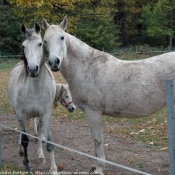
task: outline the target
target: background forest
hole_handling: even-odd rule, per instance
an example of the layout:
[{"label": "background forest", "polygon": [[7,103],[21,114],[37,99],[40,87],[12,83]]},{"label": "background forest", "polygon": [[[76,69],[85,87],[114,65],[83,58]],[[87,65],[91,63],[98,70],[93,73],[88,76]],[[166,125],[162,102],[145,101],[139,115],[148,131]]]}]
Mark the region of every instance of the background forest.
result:
[{"label": "background forest", "polygon": [[20,31],[20,27],[23,22],[30,28],[33,27],[35,20],[41,24],[43,16],[51,24],[59,24],[65,15],[68,17],[68,23],[69,21],[67,32],[71,33],[91,46],[100,50],[104,50],[110,52],[115,48],[132,46],[135,45],[147,45],[152,47],[156,47],[160,46],[172,50],[175,43],[174,41],[175,29],[175,0],[46,0],[0,0],[0,49],[1,53],[6,53],[16,54],[20,53],[20,45],[22,36]]}]

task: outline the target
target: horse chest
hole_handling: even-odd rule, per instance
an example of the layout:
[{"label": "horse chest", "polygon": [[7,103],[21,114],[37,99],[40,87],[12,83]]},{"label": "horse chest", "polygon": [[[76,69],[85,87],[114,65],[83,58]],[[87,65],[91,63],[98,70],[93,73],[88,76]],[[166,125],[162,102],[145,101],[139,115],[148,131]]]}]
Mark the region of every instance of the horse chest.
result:
[{"label": "horse chest", "polygon": [[39,111],[45,111],[45,109],[52,106],[53,100],[52,94],[54,94],[54,89],[50,89],[41,87],[40,86],[37,88],[31,84],[29,87],[25,86],[19,89],[18,93],[17,102],[16,104],[20,107],[20,109],[26,113],[30,113],[37,114],[38,116]]}]

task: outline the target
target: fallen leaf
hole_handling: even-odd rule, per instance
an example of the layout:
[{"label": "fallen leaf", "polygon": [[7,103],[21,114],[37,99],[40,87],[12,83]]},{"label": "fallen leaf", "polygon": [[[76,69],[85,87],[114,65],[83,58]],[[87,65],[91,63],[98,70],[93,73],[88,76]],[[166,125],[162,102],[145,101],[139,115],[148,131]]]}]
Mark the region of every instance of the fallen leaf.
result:
[{"label": "fallen leaf", "polygon": [[153,141],[149,143],[149,145],[153,145],[154,144]]},{"label": "fallen leaf", "polygon": [[168,146],[167,146],[165,147],[164,147],[160,149],[161,151],[169,149],[168,148]]},{"label": "fallen leaf", "polygon": [[143,129],[138,132],[141,133],[145,132],[145,129]]},{"label": "fallen leaf", "polygon": [[136,132],[131,132],[130,135],[134,135],[135,133]]},{"label": "fallen leaf", "polygon": [[135,133],[137,132],[131,132],[130,135],[138,135],[139,133],[140,132]]},{"label": "fallen leaf", "polygon": [[62,170],[64,169],[64,165],[62,164],[61,164],[57,167]]}]

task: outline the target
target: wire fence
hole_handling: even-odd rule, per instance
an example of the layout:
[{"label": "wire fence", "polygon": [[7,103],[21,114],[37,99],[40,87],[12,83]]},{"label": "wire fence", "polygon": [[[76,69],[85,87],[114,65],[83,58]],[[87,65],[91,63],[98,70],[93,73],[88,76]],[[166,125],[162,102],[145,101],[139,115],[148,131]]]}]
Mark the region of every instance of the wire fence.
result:
[{"label": "wire fence", "polygon": [[[170,52],[174,52],[175,50],[170,50],[170,48],[169,47],[165,48],[158,47],[156,48],[157,47],[152,47],[146,44],[147,45],[138,45],[126,47],[122,47],[116,48],[110,52],[112,55],[117,56],[128,54],[132,54],[136,55],[145,54],[154,55]],[[20,58],[21,58],[22,54],[19,52],[13,52],[6,50],[0,50],[0,59]],[[48,54],[45,50],[45,55],[47,56]],[[105,48],[100,49],[103,51],[105,51]]]}]

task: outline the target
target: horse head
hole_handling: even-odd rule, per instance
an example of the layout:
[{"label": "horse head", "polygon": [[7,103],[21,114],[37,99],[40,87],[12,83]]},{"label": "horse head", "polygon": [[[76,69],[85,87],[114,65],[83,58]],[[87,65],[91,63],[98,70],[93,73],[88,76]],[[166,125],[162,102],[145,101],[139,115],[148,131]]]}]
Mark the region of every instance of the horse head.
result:
[{"label": "horse head", "polygon": [[23,35],[22,47],[22,51],[23,55],[22,58],[24,61],[25,66],[26,70],[26,72],[30,75],[28,76],[34,77],[38,76],[40,69],[40,67],[44,60],[43,57],[43,46],[42,39],[40,33],[41,29],[40,26],[36,21],[33,29],[27,29],[27,28],[24,24],[24,22],[21,26],[21,31]]},{"label": "horse head", "polygon": [[49,58],[48,62],[50,66],[52,71],[59,71],[61,66],[61,63],[66,55],[67,51],[66,47],[65,34],[65,30],[67,26],[67,18],[65,17],[61,23],[59,24],[61,25],[49,25],[45,19],[43,18],[42,24],[45,31],[44,38],[44,43],[46,46],[47,50],[49,53]]},{"label": "horse head", "polygon": [[76,108],[76,107],[73,102],[72,99],[72,98],[68,85],[64,84],[58,84],[57,82],[56,87],[56,95],[54,101],[54,108],[57,107],[57,103],[58,101],[68,110],[70,111],[68,112],[73,112]]}]

